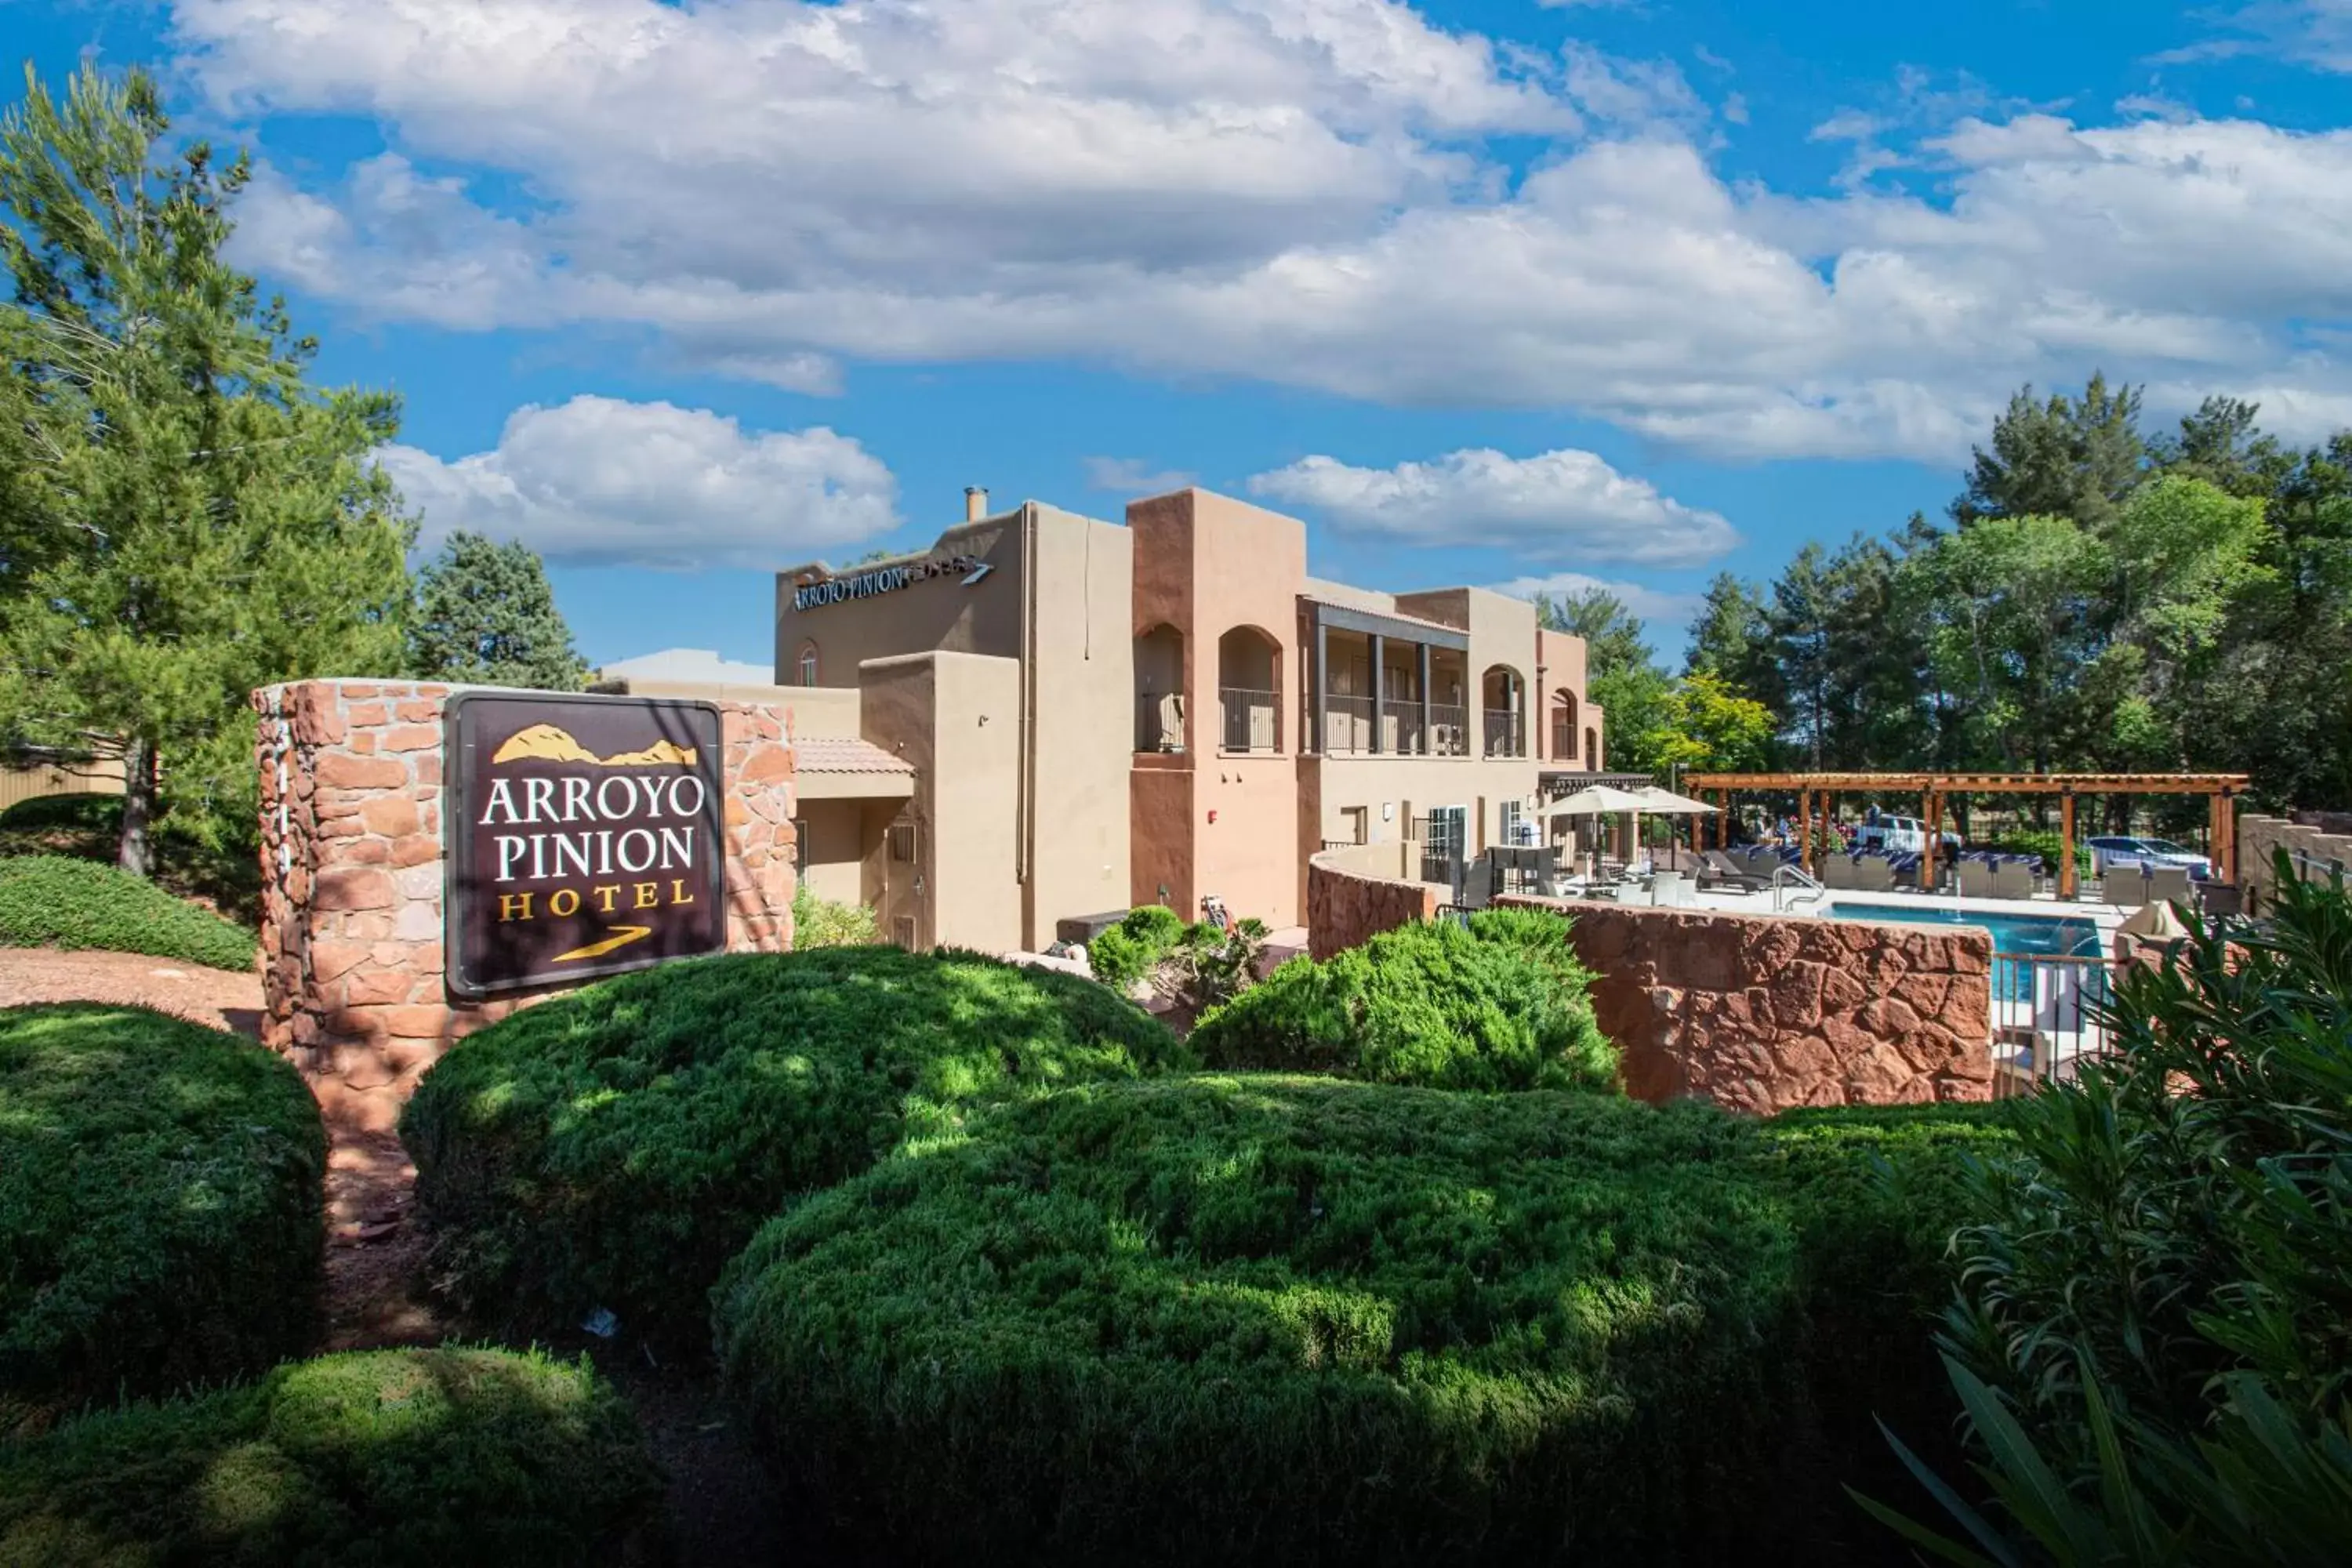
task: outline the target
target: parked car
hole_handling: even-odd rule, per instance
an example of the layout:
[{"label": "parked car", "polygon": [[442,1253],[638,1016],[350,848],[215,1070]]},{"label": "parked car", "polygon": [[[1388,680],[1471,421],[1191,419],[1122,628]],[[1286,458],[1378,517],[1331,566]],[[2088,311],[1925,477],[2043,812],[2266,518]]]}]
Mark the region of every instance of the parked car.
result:
[{"label": "parked car", "polygon": [[[1855,844],[1859,848],[1883,853],[1924,853],[1927,842],[1927,825],[1919,818],[1882,815],[1874,823],[1866,821],[1856,829]],[[1965,846],[1959,834],[1947,829],[1939,836],[1939,858],[1948,858]]]},{"label": "parked car", "polygon": [[2094,875],[2104,876],[2112,868],[2176,868],[2188,869],[2194,879],[2209,879],[2212,875],[2210,858],[2167,839],[2129,836],[2100,836],[2084,841],[2091,852]]}]

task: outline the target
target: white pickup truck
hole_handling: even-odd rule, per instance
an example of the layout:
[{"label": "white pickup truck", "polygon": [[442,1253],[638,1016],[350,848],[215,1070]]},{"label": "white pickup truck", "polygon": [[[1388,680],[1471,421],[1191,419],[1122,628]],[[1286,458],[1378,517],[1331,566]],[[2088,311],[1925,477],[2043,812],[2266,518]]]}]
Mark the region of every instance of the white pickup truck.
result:
[{"label": "white pickup truck", "polygon": [[[1908,853],[1924,854],[1927,843],[1927,826],[1921,819],[1906,816],[1882,816],[1874,823],[1865,822],[1857,830],[1855,841],[1858,847],[1887,854]],[[1948,830],[1940,835],[1941,853],[1956,852],[1964,847],[1960,835]]]}]

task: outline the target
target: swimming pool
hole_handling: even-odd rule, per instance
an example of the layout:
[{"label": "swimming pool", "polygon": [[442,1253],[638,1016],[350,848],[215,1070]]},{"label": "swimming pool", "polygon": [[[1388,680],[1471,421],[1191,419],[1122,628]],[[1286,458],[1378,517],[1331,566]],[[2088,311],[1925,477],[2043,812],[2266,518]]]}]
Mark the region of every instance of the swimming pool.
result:
[{"label": "swimming pool", "polygon": [[1826,911],[1832,919],[1944,925],[1974,925],[1990,931],[1995,951],[2003,954],[2065,956],[2099,954],[2101,949],[2097,929],[2087,920],[2057,916],[1965,911],[1927,904],[1838,902],[1832,903]]}]

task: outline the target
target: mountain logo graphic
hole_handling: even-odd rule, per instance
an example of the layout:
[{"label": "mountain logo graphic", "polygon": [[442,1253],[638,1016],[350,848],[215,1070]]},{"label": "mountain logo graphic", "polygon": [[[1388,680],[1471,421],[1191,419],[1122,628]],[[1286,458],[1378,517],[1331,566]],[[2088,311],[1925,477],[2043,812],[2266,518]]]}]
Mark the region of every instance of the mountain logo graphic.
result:
[{"label": "mountain logo graphic", "polygon": [[580,744],[565,729],[542,722],[519,731],[499,746],[490,760],[495,764],[528,760],[583,763],[602,767],[629,767],[667,765],[692,767],[698,762],[698,750],[681,747],[665,738],[642,750],[601,756]]}]

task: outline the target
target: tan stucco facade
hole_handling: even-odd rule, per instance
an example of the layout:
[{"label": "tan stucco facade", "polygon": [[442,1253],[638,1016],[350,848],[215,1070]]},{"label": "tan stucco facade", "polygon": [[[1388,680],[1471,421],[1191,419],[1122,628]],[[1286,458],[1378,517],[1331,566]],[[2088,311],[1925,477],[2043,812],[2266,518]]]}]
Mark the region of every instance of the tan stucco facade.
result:
[{"label": "tan stucco facade", "polygon": [[1508,816],[1536,811],[1543,780],[1601,766],[1601,712],[1588,701],[1582,640],[1538,628],[1528,603],[1471,586],[1393,595],[1310,578],[1300,521],[1208,490],[1187,489],[1130,504],[1123,527],[1034,502],[946,531],[929,552],[837,573],[819,563],[779,574],[775,652],[798,734],[859,737],[912,766],[914,782],[893,799],[880,779],[839,774],[807,800],[808,884],[825,897],[863,897],[896,940],[1001,949],[1043,947],[1061,921],[1159,900],[1195,917],[1205,896],[1278,928],[1303,921],[1307,860],[1329,842],[1406,843],[1456,807],[1469,853],[1502,840]]}]

